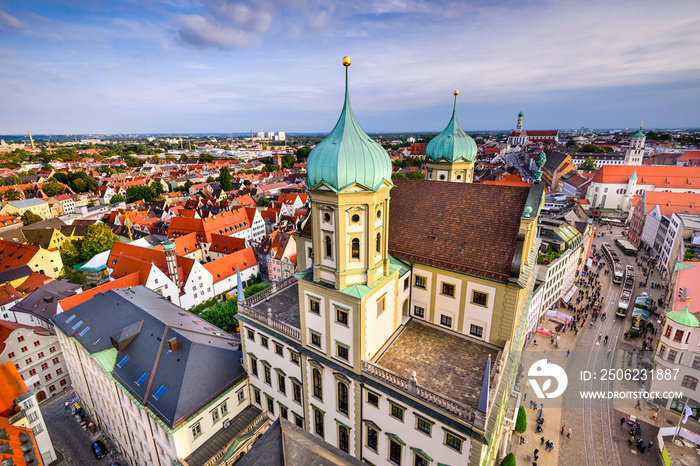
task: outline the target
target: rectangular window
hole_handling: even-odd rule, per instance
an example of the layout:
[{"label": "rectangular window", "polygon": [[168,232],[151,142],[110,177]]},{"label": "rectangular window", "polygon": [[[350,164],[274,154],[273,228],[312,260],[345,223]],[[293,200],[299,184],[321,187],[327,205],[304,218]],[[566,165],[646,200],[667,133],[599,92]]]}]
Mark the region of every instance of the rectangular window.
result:
[{"label": "rectangular window", "polygon": [[391,402],[391,407],[390,412],[391,416],[402,421],[403,421],[404,417],[404,408],[401,407],[392,403]]},{"label": "rectangular window", "polygon": [[35,348],[36,347],[37,347],[41,345],[41,341],[39,340],[37,340],[33,343]]},{"label": "rectangular window", "polygon": [[378,446],[378,432],[372,427],[368,425],[367,428],[367,447],[371,450],[375,451],[376,453]]},{"label": "rectangular window", "polygon": [[251,373],[255,376],[258,377],[258,370],[257,361],[255,358],[251,357],[250,358]]},{"label": "rectangular window", "polygon": [[56,351],[56,347],[55,346],[51,346],[53,347],[50,347],[49,352],[52,353]]},{"label": "rectangular window", "polygon": [[65,386],[67,383],[66,379],[61,379],[60,382],[60,386]]},{"label": "rectangular window", "polygon": [[695,356],[693,361],[692,364],[692,368],[695,369],[700,369],[700,356]]},{"label": "rectangular window", "polygon": [[32,358],[29,358],[25,359],[25,364],[27,364],[27,365],[32,363],[33,362]]},{"label": "rectangular window", "polygon": [[253,340],[254,342],[255,332],[253,330],[248,329],[247,332],[248,339]]},{"label": "rectangular window", "polygon": [[245,401],[245,391],[242,389],[237,392],[237,396],[238,404],[240,404]]},{"label": "rectangular window", "polygon": [[448,432],[445,432],[445,445],[459,452],[461,452],[462,444],[462,440],[458,437]]},{"label": "rectangular window", "polygon": [[157,400],[162,396],[167,389],[167,387],[165,384],[161,384],[161,385],[156,391],[153,395],[153,398]]},{"label": "rectangular window", "polygon": [[315,433],[323,438],[324,436],[324,413],[318,409],[314,408],[314,417]]},{"label": "rectangular window", "polygon": [[455,285],[447,283],[442,283],[442,294],[450,297],[454,297],[455,295]]},{"label": "rectangular window", "polygon": [[475,304],[486,307],[488,304],[488,294],[482,292],[476,291],[474,291],[473,294],[472,299],[472,303]]},{"label": "rectangular window", "polygon": [[321,348],[321,335],[317,333],[313,332],[311,332],[311,345]]},{"label": "rectangular window", "polygon": [[398,442],[393,439],[389,439],[389,458],[390,462],[396,465],[401,465],[402,445]]},{"label": "rectangular window", "polygon": [[59,358],[57,357],[52,359],[52,363],[55,365],[59,363]]},{"label": "rectangular window", "polygon": [[350,360],[349,359],[349,348],[345,346],[338,343],[336,346],[337,352],[337,357],[346,361]]},{"label": "rectangular window", "polygon": [[79,336],[83,336],[90,330],[90,326],[86,326],[79,334]]},{"label": "rectangular window", "polygon": [[264,380],[267,384],[271,385],[271,369],[269,365],[263,364],[264,374]]},{"label": "rectangular window", "polygon": [[15,353],[14,352],[10,352],[9,354],[8,352],[8,359],[11,359],[15,357]]},{"label": "rectangular window", "polygon": [[423,307],[415,305],[414,308],[414,315],[418,317],[423,318],[425,317],[425,310]]},{"label": "rectangular window", "polygon": [[278,388],[281,393],[286,395],[286,383],[285,376],[279,373],[277,374],[278,382]]},{"label": "rectangular window", "polygon": [[[17,336],[17,341],[19,342],[23,342],[25,340],[24,336],[19,336],[18,338]],[[76,316],[74,314],[71,318],[71,319]]]},{"label": "rectangular window", "polygon": [[261,404],[260,390],[254,387],[253,388],[254,398],[254,402],[259,405]]},{"label": "rectangular window", "polygon": [[302,389],[301,385],[297,384],[296,382],[292,382],[293,390],[293,400],[296,402],[301,403],[302,401]]},{"label": "rectangular window", "polygon": [[52,379],[52,374],[46,374],[45,377],[45,381],[48,381]]},{"label": "rectangular window", "polygon": [[264,336],[261,335],[260,338],[260,342],[263,347],[268,348],[268,338]]},{"label": "rectangular window", "polygon": [[191,432],[193,439],[195,439],[199,437],[202,433],[201,426],[199,422],[196,423],[196,424],[191,427]]},{"label": "rectangular window", "polygon": [[216,410],[211,411],[212,421],[212,423],[217,423],[220,418],[218,409],[214,409]]},{"label": "rectangular window", "polygon": [[379,405],[379,396],[371,392],[367,392],[367,403],[373,406],[378,407]]},{"label": "rectangular window", "polygon": [[45,353],[43,352],[39,352],[37,355],[38,358],[40,359],[44,357],[45,355]]},{"label": "rectangular window", "polygon": [[281,356],[285,355],[284,354],[284,349],[283,345],[276,343],[275,344],[275,353]]},{"label": "rectangular window", "polygon": [[666,327],[666,332],[665,330],[664,337],[666,338],[670,338],[672,332],[672,328],[670,325]]},{"label": "rectangular window", "polygon": [[141,386],[146,379],[148,378],[149,374],[147,371],[144,371],[139,378],[135,382],[137,386]]},{"label": "rectangular window", "polygon": [[42,363],[41,368],[43,370],[45,370],[49,368],[48,363]]},{"label": "rectangular window", "polygon": [[674,336],[673,341],[681,342],[684,334],[684,331],[680,330],[677,330]]},{"label": "rectangular window", "polygon": [[318,315],[320,315],[320,302],[317,300],[313,299],[309,299],[309,309],[311,313]]},{"label": "rectangular window", "polygon": [[428,421],[421,417],[417,417],[417,420],[416,429],[430,436],[431,434],[432,423]]},{"label": "rectangular window", "polygon": [[379,315],[385,311],[386,305],[386,297],[381,297],[377,302],[377,314]]},{"label": "rectangular window", "polygon": [[425,277],[420,276],[416,275],[415,278],[415,287],[418,288],[422,289],[426,289],[427,285],[427,278]]},{"label": "rectangular window", "polygon": [[26,352],[28,351],[28,347],[24,346],[25,347],[21,347],[21,352]]},{"label": "rectangular window", "polygon": [[29,374],[31,376],[37,375],[35,374],[37,373],[36,369],[30,369]]},{"label": "rectangular window", "polygon": [[348,326],[348,311],[340,308],[336,308],[336,322],[342,325],[347,326]]},{"label": "rectangular window", "polygon": [[667,360],[672,363],[674,363],[677,355],[677,351],[673,350],[669,350]]},{"label": "rectangular window", "polygon": [[294,364],[298,366],[300,364],[299,355],[300,354],[290,351],[290,361]]},{"label": "rectangular window", "polygon": [[480,338],[484,337],[483,336],[483,327],[477,325],[471,324],[470,327],[470,335]]},{"label": "rectangular window", "polygon": [[440,324],[447,327],[451,328],[452,326],[452,321],[453,321],[452,317],[442,314],[441,317]]},{"label": "rectangular window", "polygon": [[301,428],[304,428],[303,418],[302,418],[296,414],[294,414],[295,425]]},{"label": "rectangular window", "polygon": [[349,431],[346,427],[342,425],[338,425],[338,448],[346,453],[349,453]]},{"label": "rectangular window", "polygon": [[75,330],[83,324],[83,320],[79,320],[72,328],[74,330]]},{"label": "rectangular window", "polygon": [[286,420],[288,419],[288,409],[285,407],[281,405],[280,406],[280,416]]},{"label": "rectangular window", "polygon": [[403,286],[404,290],[406,290],[408,289],[410,285],[410,281],[409,277],[407,277],[404,279],[404,283]]},{"label": "rectangular window", "polygon": [[687,375],[683,378],[681,385],[683,387],[689,388],[693,390],[697,388],[698,379],[694,377]]}]

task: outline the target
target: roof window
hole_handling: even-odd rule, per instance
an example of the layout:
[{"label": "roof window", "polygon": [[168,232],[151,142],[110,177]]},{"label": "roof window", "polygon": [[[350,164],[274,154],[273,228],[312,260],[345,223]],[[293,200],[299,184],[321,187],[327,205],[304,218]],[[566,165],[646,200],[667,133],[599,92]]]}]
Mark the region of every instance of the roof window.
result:
[{"label": "roof window", "polygon": [[76,316],[77,315],[73,314],[66,320],[66,323],[70,323]]},{"label": "roof window", "polygon": [[161,397],[166,390],[167,388],[165,384],[161,384],[161,385],[158,389],[153,395],[153,398],[157,400]]},{"label": "roof window", "polygon": [[85,335],[90,329],[90,326],[86,326],[79,334],[81,337]]},{"label": "roof window", "polygon": [[130,358],[130,356],[129,355],[125,355],[117,364],[118,369],[119,368],[122,368]]},{"label": "roof window", "polygon": [[141,386],[146,379],[148,378],[149,374],[147,371],[144,371],[139,378],[135,382],[137,386]]},{"label": "roof window", "polygon": [[83,324],[83,320],[79,320],[72,328],[74,330],[76,330],[79,326]]}]

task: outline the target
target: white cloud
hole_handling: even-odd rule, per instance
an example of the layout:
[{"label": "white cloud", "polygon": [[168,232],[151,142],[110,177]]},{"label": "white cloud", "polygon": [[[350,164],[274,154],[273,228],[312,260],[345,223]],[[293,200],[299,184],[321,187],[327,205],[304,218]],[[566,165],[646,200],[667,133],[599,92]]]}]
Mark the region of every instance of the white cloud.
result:
[{"label": "white cloud", "polygon": [[247,47],[250,43],[250,37],[246,32],[232,28],[225,28],[213,23],[203,16],[197,15],[185,15],[180,17],[180,25],[177,31],[177,37],[184,42],[200,47],[215,46],[234,49]]},{"label": "white cloud", "polygon": [[24,29],[24,24],[20,20],[4,11],[0,11],[0,31],[20,30]]}]

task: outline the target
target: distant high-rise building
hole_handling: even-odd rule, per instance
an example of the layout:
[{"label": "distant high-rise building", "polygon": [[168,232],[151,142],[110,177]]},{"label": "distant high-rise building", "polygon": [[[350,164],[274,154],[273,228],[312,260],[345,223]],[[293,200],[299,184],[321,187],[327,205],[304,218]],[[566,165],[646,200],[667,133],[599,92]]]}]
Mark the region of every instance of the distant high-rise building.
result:
[{"label": "distant high-rise building", "polygon": [[275,134],[274,133],[273,131],[268,131],[267,134],[267,139],[271,139],[270,140],[274,139]]},{"label": "distant high-rise building", "polygon": [[262,139],[266,138],[265,137],[265,133],[260,131],[258,132],[257,133],[257,138]]},{"label": "distant high-rise building", "polygon": [[280,132],[282,131],[278,132],[278,140],[279,140],[283,141],[286,140],[286,136],[285,132]]}]

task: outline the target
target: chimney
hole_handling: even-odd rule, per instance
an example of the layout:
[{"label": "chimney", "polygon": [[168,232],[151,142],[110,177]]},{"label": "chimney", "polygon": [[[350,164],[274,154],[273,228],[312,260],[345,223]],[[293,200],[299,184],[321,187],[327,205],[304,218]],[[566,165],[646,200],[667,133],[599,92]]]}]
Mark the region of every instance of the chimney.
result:
[{"label": "chimney", "polygon": [[172,338],[168,339],[169,350],[172,351],[176,349],[178,345],[176,336]]}]

